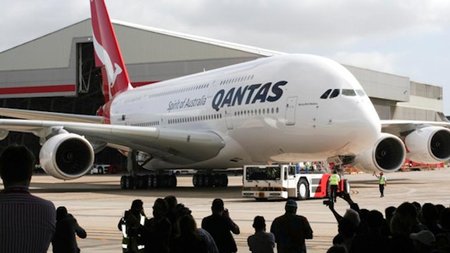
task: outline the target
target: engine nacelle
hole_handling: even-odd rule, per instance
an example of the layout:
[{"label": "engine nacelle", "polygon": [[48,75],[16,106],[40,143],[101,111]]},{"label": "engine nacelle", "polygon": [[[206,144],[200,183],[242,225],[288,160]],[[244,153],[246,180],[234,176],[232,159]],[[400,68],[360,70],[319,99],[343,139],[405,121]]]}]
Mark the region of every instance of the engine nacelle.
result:
[{"label": "engine nacelle", "polygon": [[76,179],[86,174],[92,167],[94,160],[94,153],[91,144],[84,138],[76,134],[68,133],[55,135],[45,142],[40,151],[40,164],[47,174],[51,175],[54,177],[65,180]]},{"label": "engine nacelle", "polygon": [[419,129],[412,132],[405,137],[405,143],[408,150],[407,158],[411,160],[416,162],[425,163],[433,163],[442,162],[450,159],[450,130],[446,128],[442,127],[431,126]]},{"label": "engine nacelle", "polygon": [[400,138],[391,134],[382,133],[380,138],[376,142],[373,147],[367,150],[360,154],[355,157],[354,166],[360,170],[370,173],[375,171],[392,172],[399,170],[405,161],[406,153],[405,147],[403,143]]}]

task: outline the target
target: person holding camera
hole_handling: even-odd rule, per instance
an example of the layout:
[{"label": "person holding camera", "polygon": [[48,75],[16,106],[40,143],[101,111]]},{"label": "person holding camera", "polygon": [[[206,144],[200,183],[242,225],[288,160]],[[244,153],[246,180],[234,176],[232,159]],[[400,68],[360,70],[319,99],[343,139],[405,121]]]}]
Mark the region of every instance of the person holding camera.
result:
[{"label": "person holding camera", "polygon": [[237,252],[237,246],[231,232],[237,235],[240,233],[239,227],[230,217],[228,210],[224,208],[224,203],[222,199],[217,198],[213,200],[211,208],[212,212],[210,216],[205,217],[202,221],[201,227],[211,234],[215,242],[220,253],[232,253]]},{"label": "person holding camera", "polygon": [[56,228],[54,236],[52,242],[53,253],[79,253],[80,251],[77,243],[76,236],[80,238],[85,239],[87,235],[86,231],[79,225],[77,221],[72,214],[68,213],[66,206],[59,206],[56,211]]}]

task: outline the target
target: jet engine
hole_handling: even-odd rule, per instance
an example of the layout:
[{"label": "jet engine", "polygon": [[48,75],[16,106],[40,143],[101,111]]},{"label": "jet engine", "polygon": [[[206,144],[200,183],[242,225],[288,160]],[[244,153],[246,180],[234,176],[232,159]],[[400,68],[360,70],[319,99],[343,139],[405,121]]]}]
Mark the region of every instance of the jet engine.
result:
[{"label": "jet engine", "polygon": [[408,154],[407,155],[408,159],[412,160],[416,162],[427,163],[434,163],[446,161],[450,158],[450,130],[446,128],[442,127],[431,126],[418,129],[412,132],[405,137],[405,143],[408,150]]},{"label": "jet engine", "polygon": [[376,142],[373,147],[356,156],[354,162],[354,166],[360,170],[370,173],[376,171],[392,172],[396,171],[401,168],[405,160],[406,155],[406,151],[403,143],[400,138],[391,134],[382,133],[380,137]]},{"label": "jet engine", "polygon": [[92,167],[94,160],[94,152],[90,143],[83,137],[76,134],[68,133],[62,133],[54,136],[47,140],[42,147],[40,153],[40,164],[47,174],[51,175],[56,178],[65,180],[76,179],[86,174]]}]

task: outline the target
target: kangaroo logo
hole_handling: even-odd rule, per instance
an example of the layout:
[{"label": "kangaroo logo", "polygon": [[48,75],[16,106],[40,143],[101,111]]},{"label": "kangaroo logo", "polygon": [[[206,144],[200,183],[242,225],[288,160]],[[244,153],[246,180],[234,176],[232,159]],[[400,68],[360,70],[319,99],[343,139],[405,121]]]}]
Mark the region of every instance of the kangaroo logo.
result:
[{"label": "kangaroo logo", "polygon": [[114,87],[117,76],[123,72],[122,68],[116,63],[113,64],[110,57],[108,53],[98,42],[95,37],[96,36],[93,36],[95,52],[100,60],[105,66],[105,67],[107,74],[108,83],[111,90]]}]

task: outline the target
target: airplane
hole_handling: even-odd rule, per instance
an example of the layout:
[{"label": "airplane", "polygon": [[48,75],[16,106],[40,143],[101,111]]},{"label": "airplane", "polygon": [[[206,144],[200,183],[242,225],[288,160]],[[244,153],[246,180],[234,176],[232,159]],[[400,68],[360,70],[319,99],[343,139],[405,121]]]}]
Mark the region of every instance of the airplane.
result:
[{"label": "airplane", "polygon": [[[285,54],[268,57],[134,88],[130,84],[130,80],[104,0],[90,0],[96,65],[102,69],[105,104],[101,109],[101,114],[96,116],[0,108],[0,114],[15,119],[0,119],[0,139],[4,139],[10,131],[29,132],[39,137],[42,145],[39,156],[42,168],[51,176],[64,180],[76,179],[88,173],[93,164],[95,154],[107,146],[115,148],[128,156],[128,167],[130,175],[121,176],[122,189],[147,187],[176,186],[176,176],[165,173],[171,169],[187,168],[199,170],[193,177],[193,186],[227,186],[228,182],[226,175],[213,173],[218,170],[252,164],[283,163],[330,159],[352,164],[359,169],[368,172],[378,171],[389,172],[397,171],[403,164],[406,158],[419,162],[429,163],[447,161],[450,157],[450,139],[449,122],[438,122],[381,120],[359,82],[346,68],[334,61],[323,57],[303,54]],[[156,172],[149,176],[136,176],[136,170],[140,166]],[[139,166],[136,160],[144,160]]]}]

